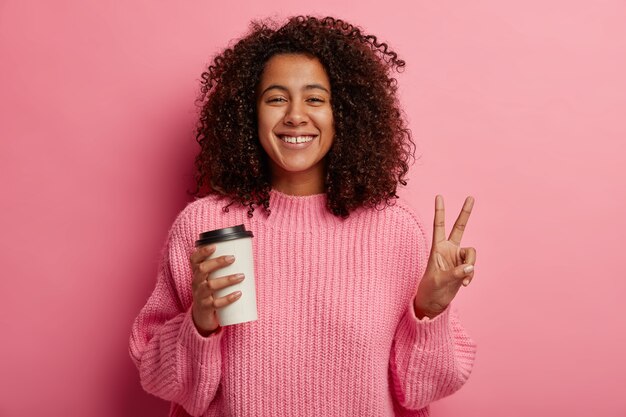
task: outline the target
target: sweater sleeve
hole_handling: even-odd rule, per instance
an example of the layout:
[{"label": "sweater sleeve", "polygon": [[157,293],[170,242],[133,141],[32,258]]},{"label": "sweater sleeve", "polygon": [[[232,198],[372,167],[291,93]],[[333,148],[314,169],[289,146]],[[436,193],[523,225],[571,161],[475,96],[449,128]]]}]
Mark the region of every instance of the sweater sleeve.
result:
[{"label": "sweater sleeve", "polygon": [[220,343],[223,332],[221,328],[206,338],[199,334],[193,322],[191,308],[192,297],[191,290],[192,271],[189,262],[193,235],[186,224],[183,211],[178,217],[171,228],[160,258],[156,287],[133,323],[129,346],[129,351],[131,358],[139,370],[142,387],[148,392],[163,399],[180,404],[191,416],[199,416],[204,413],[215,396],[221,377],[221,358]]},{"label": "sweater sleeve", "polygon": [[406,409],[416,410],[424,407],[434,401],[456,392],[467,380],[471,372],[475,356],[476,346],[463,329],[453,308],[449,306],[440,314],[432,320],[426,317],[421,320],[417,319],[411,302],[401,319],[394,338],[390,358],[390,368],[393,392],[399,404]]},{"label": "sweater sleeve", "polygon": [[[392,343],[389,366],[391,390],[399,404],[406,410],[416,410],[426,407],[429,403],[452,394],[461,388],[469,377],[473,366],[476,350],[476,344],[467,334],[459,321],[456,311],[451,303],[442,313],[432,319],[425,317],[421,320],[416,317],[413,302],[414,292],[400,317]],[[412,211],[413,225],[411,237],[406,243],[407,256],[412,263],[406,274],[419,278],[413,281],[412,287],[415,291],[425,271],[430,251],[430,241],[427,237],[422,220]]]}]

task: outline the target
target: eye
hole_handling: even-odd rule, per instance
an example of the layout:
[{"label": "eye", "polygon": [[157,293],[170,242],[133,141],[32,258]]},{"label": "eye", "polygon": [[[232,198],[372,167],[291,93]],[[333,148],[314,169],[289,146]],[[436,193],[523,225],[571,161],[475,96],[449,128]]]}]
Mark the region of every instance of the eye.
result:
[{"label": "eye", "polygon": [[309,101],[316,103],[323,103],[324,101],[324,99],[317,97],[312,97],[306,100]]},{"label": "eye", "polygon": [[274,97],[267,100],[268,103],[280,102],[284,102],[287,100],[283,97]]}]

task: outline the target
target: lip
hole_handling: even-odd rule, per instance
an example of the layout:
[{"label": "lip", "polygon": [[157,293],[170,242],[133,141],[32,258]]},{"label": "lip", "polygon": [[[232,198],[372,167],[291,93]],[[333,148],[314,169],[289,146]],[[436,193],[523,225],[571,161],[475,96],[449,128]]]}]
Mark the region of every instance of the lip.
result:
[{"label": "lip", "polygon": [[[299,135],[283,134],[276,134],[278,143],[284,148],[292,150],[299,150],[307,148],[312,144],[318,139],[319,135],[313,134],[297,134]],[[280,136],[294,136],[292,137],[301,136],[313,136],[313,140],[308,142],[300,143],[289,143],[284,141],[280,139]]]},{"label": "lip", "polygon": [[287,131],[283,131],[279,132],[275,132],[276,136],[288,136],[292,137],[305,136],[318,136],[318,133],[308,132]]}]

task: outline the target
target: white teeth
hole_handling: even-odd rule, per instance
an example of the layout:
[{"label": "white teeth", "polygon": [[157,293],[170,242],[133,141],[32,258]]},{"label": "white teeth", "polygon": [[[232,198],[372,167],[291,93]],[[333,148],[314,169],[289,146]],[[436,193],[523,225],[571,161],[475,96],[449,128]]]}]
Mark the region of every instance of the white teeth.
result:
[{"label": "white teeth", "polygon": [[280,139],[288,143],[303,143],[312,141],[315,137],[316,136],[303,136],[293,137],[285,136],[281,136]]}]

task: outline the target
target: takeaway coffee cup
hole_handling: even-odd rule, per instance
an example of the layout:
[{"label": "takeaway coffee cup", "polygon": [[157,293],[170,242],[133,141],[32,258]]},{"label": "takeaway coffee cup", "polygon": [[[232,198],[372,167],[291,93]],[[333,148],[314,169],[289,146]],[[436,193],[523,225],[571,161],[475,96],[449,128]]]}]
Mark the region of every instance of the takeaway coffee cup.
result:
[{"label": "takeaway coffee cup", "polygon": [[196,248],[210,244],[216,244],[216,250],[209,258],[214,258],[225,255],[234,255],[235,261],[226,267],[220,268],[209,275],[209,279],[212,279],[242,272],[246,278],[241,282],[216,291],[215,297],[222,297],[238,290],[242,293],[241,297],[233,303],[217,309],[216,311],[220,325],[224,326],[258,320],[257,310],[252,245],[252,232],[246,230],[244,224],[231,227],[209,231],[200,234],[198,239],[195,243]]}]

